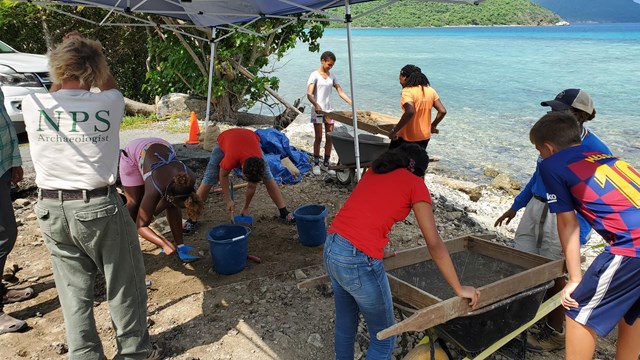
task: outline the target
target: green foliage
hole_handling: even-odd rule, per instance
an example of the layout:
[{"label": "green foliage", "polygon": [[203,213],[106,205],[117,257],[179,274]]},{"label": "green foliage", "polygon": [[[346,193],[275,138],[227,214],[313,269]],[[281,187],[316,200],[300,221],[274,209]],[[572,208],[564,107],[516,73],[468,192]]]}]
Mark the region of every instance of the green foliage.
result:
[{"label": "green foliage", "polygon": [[[204,87],[206,90],[207,77],[201,74],[196,64],[179,41],[177,37],[171,34],[167,34],[164,41],[160,40],[156,37],[152,37],[147,40],[147,52],[156,60],[156,64],[149,69],[145,75],[145,83],[141,89],[146,93],[153,96],[162,96],[169,93],[195,93],[191,90]],[[193,74],[186,84],[182,79],[185,75],[189,77],[189,74]],[[191,42],[189,37],[184,40]]]},{"label": "green foliage", "polygon": [[152,118],[148,118],[144,116],[137,115],[135,116],[125,116],[121,124],[121,130],[137,129],[142,128],[147,128],[147,125],[153,122],[158,119]]},{"label": "green foliage", "polygon": [[[357,27],[431,27],[477,25],[543,25],[554,24],[563,19],[546,9],[527,0],[486,0],[477,5],[469,5],[428,2],[416,0],[401,1],[355,20],[352,24]],[[364,3],[356,4],[351,7],[351,12],[354,17],[361,13],[368,11],[382,4],[385,0],[380,0]],[[339,16],[344,14],[344,8],[330,10]],[[332,23],[332,26],[341,27],[345,25]]]},{"label": "green foliage", "polygon": [[[189,36],[180,36],[166,29],[158,28],[111,26],[100,26],[28,3],[17,3],[7,0],[0,0],[0,38],[21,52],[44,53],[60,41],[65,34],[71,31],[77,31],[87,37],[101,41],[113,73],[124,95],[131,99],[148,103],[158,96],[173,92],[180,92],[206,96],[208,79],[210,49],[209,43]],[[274,59],[279,59],[299,41],[306,43],[311,51],[319,51],[318,39],[323,35],[324,23],[300,20],[281,29],[275,30],[289,20],[281,19],[264,19],[250,25],[250,30],[267,35],[261,36],[240,32],[229,34],[222,30],[217,33],[217,38],[225,37],[217,43],[213,88],[214,110],[221,117],[230,116],[232,112],[244,107],[251,107],[254,103],[266,99],[265,87],[278,88],[278,79],[261,70]],[[109,12],[96,8],[63,6],[64,11],[100,23]],[[132,21],[113,12],[107,22],[127,23]],[[239,73],[235,64],[245,67],[253,78],[249,79]],[[190,29],[194,34],[202,38],[209,37],[203,29]],[[173,20],[149,16],[150,20],[160,23]]]},{"label": "green foliage", "polygon": [[31,53],[45,53],[47,49],[43,32],[43,21],[45,18],[45,12],[39,7],[32,5],[6,0],[0,0],[0,39],[14,48],[19,51]]},{"label": "green foliage", "polygon": [[[53,11],[46,10],[38,6],[26,3],[18,3],[7,0],[0,0],[0,39],[19,51],[33,53],[46,53],[48,49],[58,43],[67,32],[77,31],[87,37],[98,40],[102,43],[110,68],[124,95],[131,99],[144,102],[148,102],[151,98],[143,96],[140,88],[145,79],[145,63],[147,56],[146,47],[138,45],[147,38],[146,30],[142,27],[99,26]],[[64,10],[76,15],[98,22],[102,21],[107,14],[106,10],[83,7],[73,7],[65,6]],[[127,22],[129,21],[117,15],[112,15],[111,22]]]},{"label": "green foliage", "polygon": [[[251,33],[218,31],[215,38],[221,39],[216,42],[216,53],[212,94],[214,98],[214,110],[220,118],[226,118],[239,109],[252,106],[258,101],[265,100],[265,87],[277,90],[279,83],[278,78],[269,76],[268,72],[262,70],[273,60],[279,60],[300,41],[307,44],[310,51],[319,51],[318,39],[323,35],[324,23],[300,20],[276,31],[287,20],[281,19],[264,19],[249,25],[249,30],[266,35],[260,36]],[[173,92],[181,92],[205,96],[207,91],[210,48],[208,42],[189,37],[180,38],[175,34],[166,31],[149,38],[148,45],[148,52],[154,63],[146,76],[146,83],[142,89],[150,95],[160,95]],[[243,66],[251,75],[251,80],[238,71],[237,64]],[[185,45],[192,49],[193,55],[186,50]]]},{"label": "green foliage", "polygon": [[149,124],[158,123],[156,126],[161,126],[163,131],[171,133],[189,133],[190,124],[189,121],[183,121],[184,117],[175,116],[160,119],[153,117],[148,117],[137,115],[135,116],[125,116],[121,125],[121,130],[142,129],[149,128]]}]

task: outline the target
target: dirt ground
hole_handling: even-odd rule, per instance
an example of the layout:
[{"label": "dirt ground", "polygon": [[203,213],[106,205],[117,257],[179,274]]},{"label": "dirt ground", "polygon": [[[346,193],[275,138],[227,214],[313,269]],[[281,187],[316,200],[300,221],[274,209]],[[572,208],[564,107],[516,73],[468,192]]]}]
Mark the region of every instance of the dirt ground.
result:
[{"label": "dirt ground", "polygon": [[[331,289],[325,286],[309,289],[297,289],[296,284],[305,279],[322,275],[322,247],[305,247],[298,242],[296,227],[279,223],[275,218],[278,211],[268,197],[264,186],[259,186],[251,208],[255,223],[249,238],[249,254],[260,257],[261,263],[248,262],[245,270],[237,274],[225,276],[213,272],[207,232],[211,227],[229,222],[229,215],[224,210],[220,195],[212,194],[207,202],[204,218],[198,232],[185,240],[187,244],[196,247],[203,259],[190,264],[182,264],[176,257],[162,255],[154,245],[141,239],[147,277],[151,284],[148,290],[149,329],[154,342],[163,342],[168,349],[167,359],[207,359],[333,359],[333,302]],[[14,206],[19,223],[19,239],[7,262],[8,269],[20,269],[8,285],[17,287],[32,286],[38,296],[25,302],[5,306],[6,313],[29,322],[25,332],[0,335],[0,359],[65,359],[65,340],[63,320],[51,269],[49,255],[43,242],[33,210],[36,201],[34,189],[19,192]],[[307,174],[299,184],[280,186],[290,211],[304,204],[324,204],[328,209],[327,222],[331,221],[353,187],[340,185],[325,174],[319,177]],[[471,233],[478,234],[487,232],[485,227],[472,218],[472,212],[456,206],[442,194],[434,193],[435,215],[442,237],[447,238]],[[102,287],[98,285],[94,312],[107,357],[113,357],[116,351],[108,308]],[[405,221],[396,225],[391,234],[393,249],[399,250],[424,244],[414,217],[410,215]],[[187,164],[201,176],[209,153],[194,156],[185,146],[178,146],[179,158],[189,157]],[[423,334],[408,334],[397,339],[396,355],[399,360]],[[614,338],[600,342],[598,358],[611,360]],[[360,331],[356,348],[356,359],[362,358],[368,341],[366,332]],[[540,355],[528,353],[530,359],[562,359],[565,353],[559,352]],[[160,216],[153,226],[170,237],[165,221]],[[236,200],[244,198],[244,189],[236,190]],[[509,239],[499,236],[497,241],[508,243]]]}]

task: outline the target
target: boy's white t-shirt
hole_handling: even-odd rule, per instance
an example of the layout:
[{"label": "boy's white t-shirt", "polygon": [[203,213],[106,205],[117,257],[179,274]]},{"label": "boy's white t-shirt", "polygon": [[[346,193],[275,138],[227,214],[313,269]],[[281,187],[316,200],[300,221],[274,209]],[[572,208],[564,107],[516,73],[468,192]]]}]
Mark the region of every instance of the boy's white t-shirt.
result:
[{"label": "boy's white t-shirt", "polygon": [[43,189],[66,190],[90,190],[114,184],[116,180],[120,147],[119,132],[124,113],[124,98],[120,91],[113,89],[97,93],[93,93],[85,90],[74,90],[62,89],[50,94],[34,93],[24,98],[22,105],[24,120],[29,139],[31,156],[36,174],[36,185]]},{"label": "boy's white t-shirt", "polygon": [[[337,79],[334,74],[330,74],[326,79],[322,77],[320,73],[316,70],[310,74],[307,84],[307,86],[315,83],[314,92],[314,97],[317,103],[321,106],[322,110],[328,112],[333,111],[330,100],[331,96],[332,89],[338,84]],[[315,114],[315,109],[311,107],[312,114]]]}]

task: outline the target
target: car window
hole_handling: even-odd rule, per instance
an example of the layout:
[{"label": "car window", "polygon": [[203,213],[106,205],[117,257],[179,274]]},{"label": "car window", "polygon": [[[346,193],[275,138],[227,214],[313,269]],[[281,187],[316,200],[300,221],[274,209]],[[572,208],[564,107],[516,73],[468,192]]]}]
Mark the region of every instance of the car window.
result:
[{"label": "car window", "polygon": [[6,44],[0,41],[0,53],[14,53],[17,52]]}]

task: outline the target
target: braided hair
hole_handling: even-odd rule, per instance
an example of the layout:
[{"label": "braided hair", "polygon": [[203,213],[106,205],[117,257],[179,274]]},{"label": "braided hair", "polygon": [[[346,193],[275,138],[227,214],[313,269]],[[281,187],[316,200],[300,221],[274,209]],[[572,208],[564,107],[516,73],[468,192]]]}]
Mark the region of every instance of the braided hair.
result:
[{"label": "braided hair", "polygon": [[422,86],[423,87],[431,85],[426,75],[422,73],[420,68],[414,65],[409,64],[404,66],[401,70],[401,74],[406,78],[404,87]]}]

